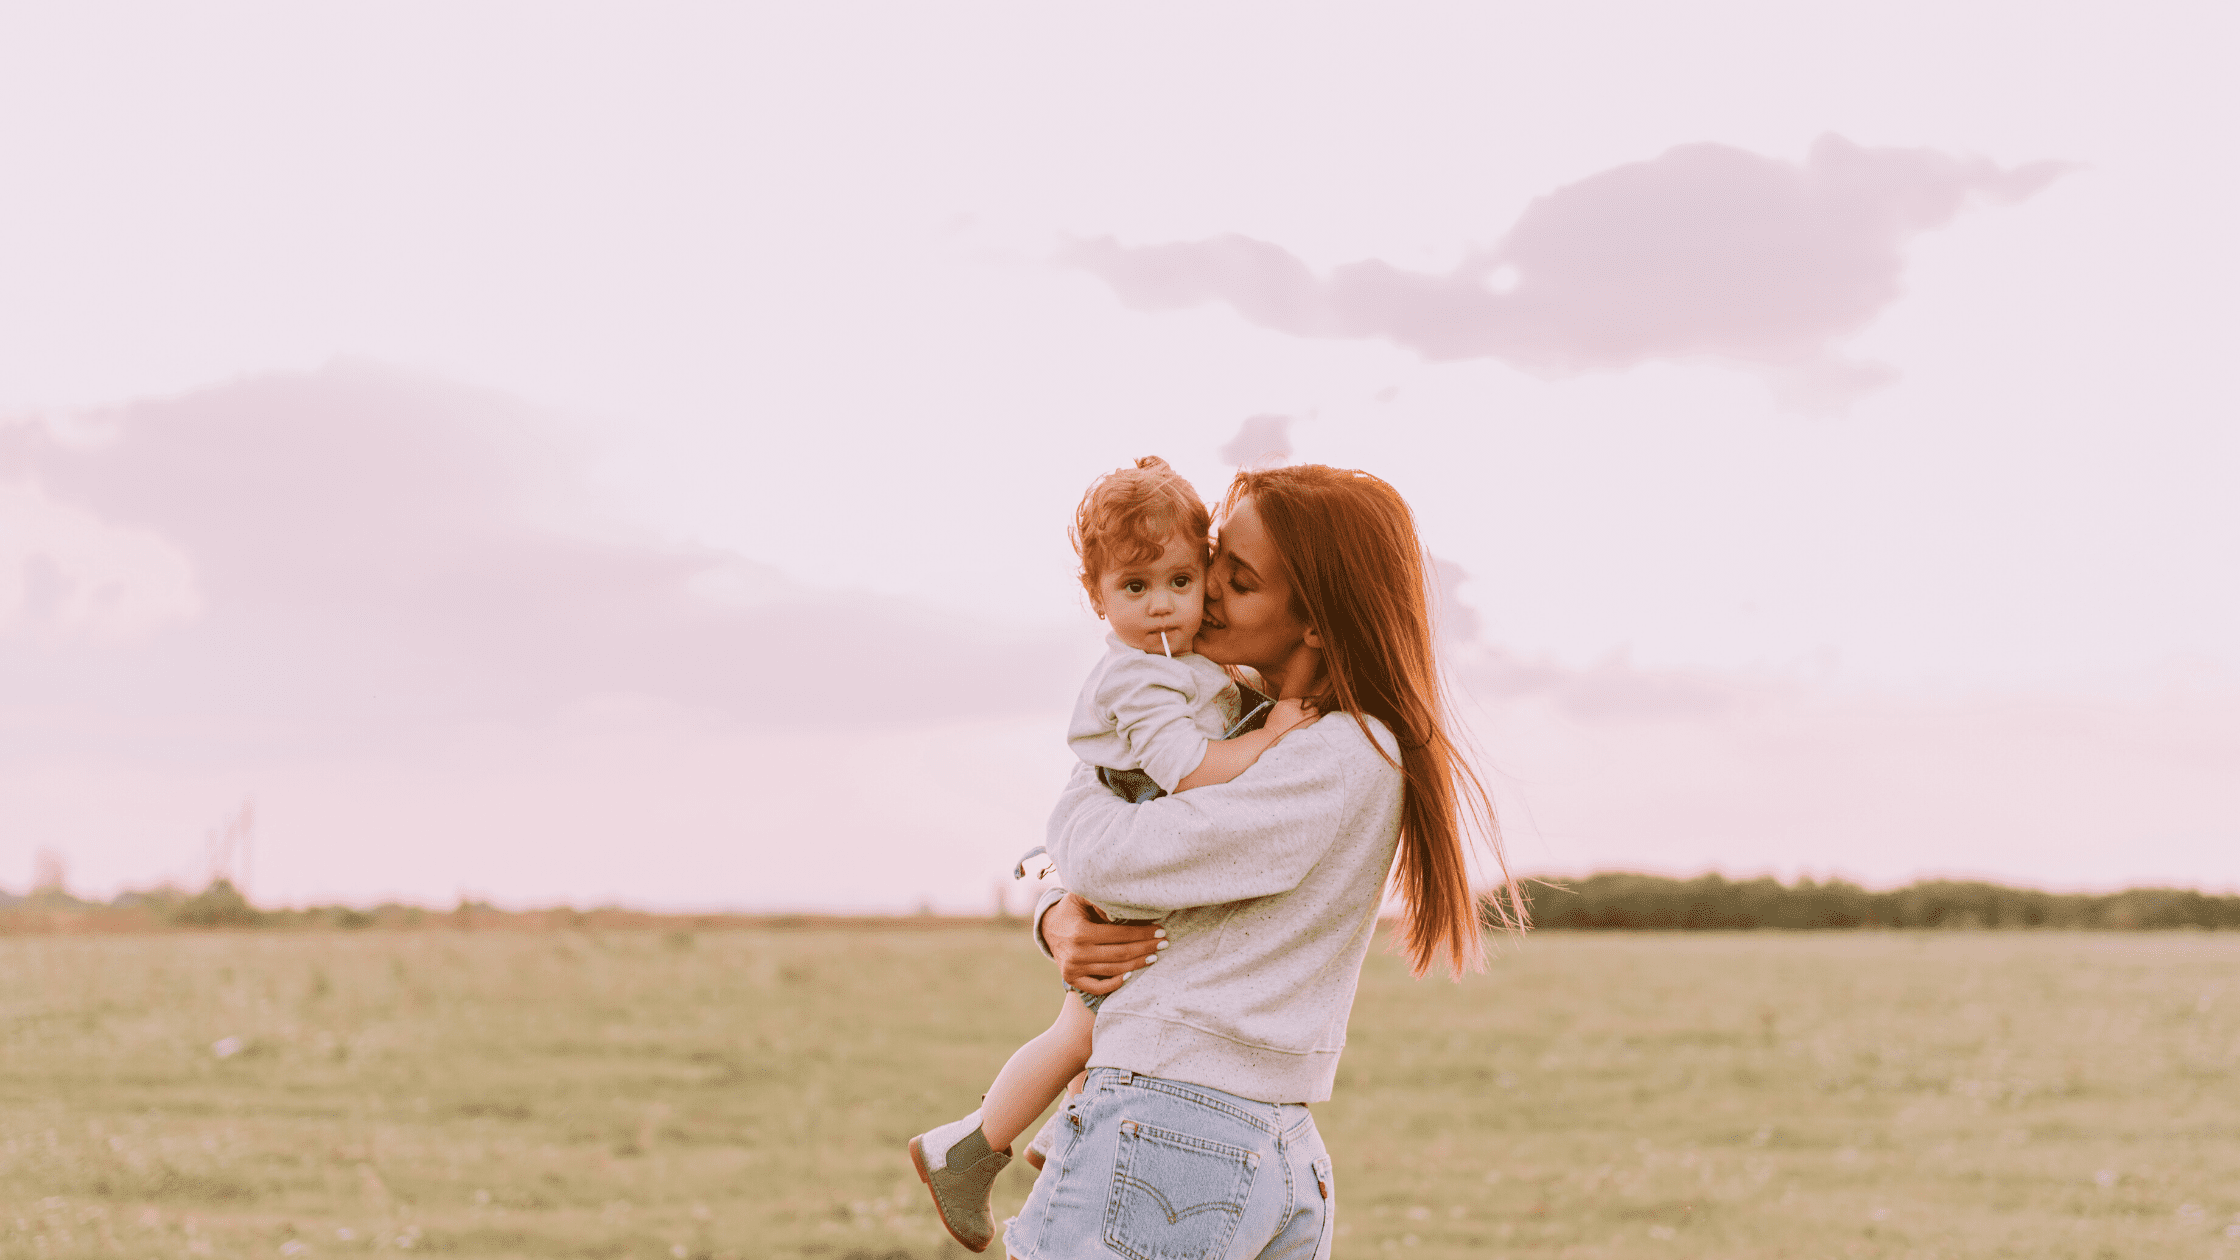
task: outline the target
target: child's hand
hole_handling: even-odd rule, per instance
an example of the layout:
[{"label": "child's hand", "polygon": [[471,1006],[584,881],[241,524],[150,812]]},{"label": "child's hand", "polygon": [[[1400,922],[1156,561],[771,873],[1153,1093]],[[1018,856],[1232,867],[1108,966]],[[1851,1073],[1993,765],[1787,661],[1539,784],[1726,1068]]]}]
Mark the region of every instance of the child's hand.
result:
[{"label": "child's hand", "polygon": [[1278,741],[1290,731],[1314,721],[1320,715],[1307,700],[1296,698],[1280,699],[1275,703],[1263,728],[1272,733]]}]

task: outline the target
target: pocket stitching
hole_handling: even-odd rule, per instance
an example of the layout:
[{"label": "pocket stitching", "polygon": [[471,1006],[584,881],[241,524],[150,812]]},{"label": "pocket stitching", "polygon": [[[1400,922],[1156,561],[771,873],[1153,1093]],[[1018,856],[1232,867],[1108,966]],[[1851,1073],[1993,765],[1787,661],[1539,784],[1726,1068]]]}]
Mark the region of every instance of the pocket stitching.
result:
[{"label": "pocket stitching", "polygon": [[[1215,1250],[1224,1250],[1242,1221],[1260,1160],[1258,1152],[1129,1120],[1120,1121],[1121,1150],[1117,1152],[1112,1187],[1107,1200],[1104,1240],[1113,1249],[1136,1260],[1151,1260],[1122,1230],[1129,1190],[1148,1195],[1171,1227],[1200,1212],[1225,1212],[1229,1217],[1227,1233],[1212,1242]],[[1230,1161],[1234,1171],[1224,1196],[1187,1208],[1177,1215],[1170,1200],[1161,1190],[1133,1174],[1136,1156],[1145,1140]]]},{"label": "pocket stitching", "polygon": [[1147,1135],[1171,1145],[1183,1146],[1221,1156],[1234,1158],[1245,1165],[1248,1170],[1256,1170],[1261,1155],[1254,1150],[1142,1123],[1125,1118],[1120,1125],[1123,1132],[1139,1135]]}]

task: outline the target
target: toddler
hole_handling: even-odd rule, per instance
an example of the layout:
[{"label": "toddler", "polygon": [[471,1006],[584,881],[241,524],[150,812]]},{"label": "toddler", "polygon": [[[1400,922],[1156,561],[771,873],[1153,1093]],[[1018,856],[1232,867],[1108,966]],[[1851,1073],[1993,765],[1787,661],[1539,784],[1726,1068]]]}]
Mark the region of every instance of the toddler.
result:
[{"label": "toddler", "polygon": [[[1241,690],[1223,668],[1191,651],[1202,620],[1211,517],[1195,490],[1160,458],[1146,457],[1093,483],[1077,509],[1072,538],[1081,566],[1080,578],[1100,619],[1109,621],[1108,649],[1082,687],[1068,732],[1069,745],[1115,791],[1137,802],[1234,779],[1287,733],[1313,717],[1297,700],[1263,704],[1240,718]],[[982,1109],[912,1139],[909,1146],[918,1174],[929,1186],[949,1233],[977,1253],[994,1237],[988,1197],[995,1177],[1010,1160],[1010,1144],[1088,1064],[1095,1009],[1104,999],[1068,989],[1054,1024],[1012,1054],[983,1099]],[[1239,734],[1265,711],[1263,727]]]}]

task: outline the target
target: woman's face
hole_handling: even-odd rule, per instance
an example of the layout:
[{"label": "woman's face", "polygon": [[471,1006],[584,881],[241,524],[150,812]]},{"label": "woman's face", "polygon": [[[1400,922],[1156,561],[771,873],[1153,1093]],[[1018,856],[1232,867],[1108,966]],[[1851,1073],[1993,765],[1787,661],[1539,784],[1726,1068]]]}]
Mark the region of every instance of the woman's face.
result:
[{"label": "woman's face", "polygon": [[1306,641],[1310,627],[1294,612],[1290,576],[1260,519],[1252,498],[1241,499],[1222,525],[1204,593],[1204,615],[1196,643],[1198,653],[1217,663],[1248,666],[1267,672],[1284,668]]}]

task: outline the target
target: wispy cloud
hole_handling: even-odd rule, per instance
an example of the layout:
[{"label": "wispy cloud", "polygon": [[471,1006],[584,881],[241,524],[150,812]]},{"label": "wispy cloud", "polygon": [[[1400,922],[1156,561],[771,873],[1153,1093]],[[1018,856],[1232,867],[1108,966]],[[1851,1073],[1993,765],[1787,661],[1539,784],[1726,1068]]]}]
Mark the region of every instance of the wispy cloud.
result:
[{"label": "wispy cloud", "polygon": [[[642,898],[676,905],[977,905],[1038,831],[1067,764],[1061,718],[1097,645],[1094,631],[1014,643],[985,639],[901,600],[807,588],[757,558],[597,530],[546,417],[501,396],[377,369],[346,368],[248,381],[87,417],[100,440],[61,440],[42,425],[0,427],[0,518],[17,526],[0,558],[0,589],[19,592],[0,634],[0,885],[47,844],[95,889],[144,881],[196,852],[204,828],[254,794],[266,891],[283,897],[394,890],[441,898],[462,887],[518,898]],[[1524,868],[1844,866],[1879,879],[1962,865],[2014,877],[2094,882],[2153,875],[2230,882],[2236,813],[2226,771],[2240,742],[2240,706],[2221,694],[2132,704],[1841,697],[1802,680],[1536,661],[1508,652],[1464,597],[1466,572],[1434,560],[1452,674],[1486,750]],[[1265,456],[1276,425],[1246,423],[1240,441]]]},{"label": "wispy cloud", "polygon": [[155,533],[111,524],[82,509],[52,500],[36,483],[0,484],[0,632],[52,642],[84,637],[107,643],[142,639],[173,625],[193,620],[201,606],[192,565],[184,553]]},{"label": "wispy cloud", "polygon": [[[510,398],[375,368],[344,366],[313,374],[262,378],[86,417],[100,441],[62,441],[45,425],[13,424],[0,437],[0,674],[12,699],[126,723],[164,715],[221,729],[249,725],[296,743],[359,742],[464,719],[525,719],[598,694],[663,697],[754,726],[947,720],[1011,711],[1070,691],[1062,645],[987,641],[898,599],[802,587],[757,560],[709,548],[655,543],[593,527],[574,464],[546,418]],[[1018,681],[1020,687],[928,690],[922,680],[958,671]]]},{"label": "wispy cloud", "polygon": [[69,855],[82,892],[199,875],[200,835],[247,796],[259,803],[258,896],[450,896],[461,887],[509,898],[642,900],[685,905],[987,905],[990,885],[1034,839],[1065,761],[1061,716],[1098,645],[1094,632],[1004,637],[899,599],[802,585],[772,566],[786,540],[761,557],[646,539],[598,511],[552,418],[508,397],[365,365],[267,377],[73,418],[71,437],[41,423],[0,424],[0,886],[16,886],[38,843]]},{"label": "wispy cloud", "polygon": [[1516,856],[1528,868],[1574,872],[1615,867],[1681,872],[1836,872],[1887,884],[1927,875],[1973,875],[2059,886],[2115,887],[2141,882],[2240,888],[2240,812],[2228,769],[2240,755],[2240,698],[2227,691],[2178,690],[2123,699],[2044,695],[1928,696],[1849,693],[1795,679],[1641,670],[1618,660],[1584,671],[1496,658],[1461,670]]},{"label": "wispy cloud", "polygon": [[1558,189],[1533,202],[1497,245],[1447,272],[1408,271],[1375,259],[1339,266],[1323,277],[1283,247],[1236,234],[1192,242],[1129,246],[1107,237],[1075,244],[1063,258],[1103,278],[1126,303],[1150,311],[1221,302],[1255,324],[1302,337],[1387,339],[1434,360],[1488,358],[1549,375],[1618,369],[1654,360],[1713,356],[1765,370],[1785,396],[1805,407],[1837,405],[1892,378],[1890,368],[1842,360],[1835,343],[1862,328],[1899,295],[1907,239],[1948,223],[1971,198],[2002,205],[2030,197],[2070,167],[2051,161],[2010,168],[1921,148],[1866,148],[1832,135],[1823,137],[1800,165],[1709,142],[1676,147],[1652,160],[1619,166]]},{"label": "wispy cloud", "polygon": [[2123,699],[2045,694],[1932,695],[1849,691],[1797,673],[1642,667],[1621,654],[1584,667],[1528,657],[1488,641],[1462,592],[1468,573],[1434,557],[1446,668],[1501,805],[1513,862],[1525,869],[1582,874],[1595,869],[1841,874],[1887,884],[1940,873],[2094,888],[2156,882],[2240,888],[2240,803],[2226,770],[2240,755],[2240,695],[2202,679]]},{"label": "wispy cloud", "polygon": [[1244,420],[1235,436],[1220,448],[1220,456],[1228,464],[1239,467],[1255,467],[1279,465],[1287,461],[1294,452],[1288,433],[1292,417],[1278,414],[1256,414]]}]

